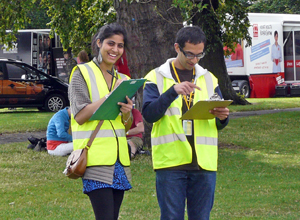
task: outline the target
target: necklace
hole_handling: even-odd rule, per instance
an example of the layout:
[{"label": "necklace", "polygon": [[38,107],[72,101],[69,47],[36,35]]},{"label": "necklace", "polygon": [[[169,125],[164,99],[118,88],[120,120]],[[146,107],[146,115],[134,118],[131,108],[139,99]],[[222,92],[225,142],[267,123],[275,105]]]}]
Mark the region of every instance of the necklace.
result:
[{"label": "necklace", "polygon": [[[191,92],[189,96],[189,97],[188,99],[186,95],[183,95],[185,102],[189,111],[192,99],[192,96],[193,92]],[[178,82],[178,83],[182,83],[181,82],[177,73],[176,69],[174,65],[174,61],[173,60],[172,65],[173,69]],[[194,83],[195,73],[195,68],[193,68],[193,74],[192,83]],[[188,100],[189,98],[189,102]]]}]

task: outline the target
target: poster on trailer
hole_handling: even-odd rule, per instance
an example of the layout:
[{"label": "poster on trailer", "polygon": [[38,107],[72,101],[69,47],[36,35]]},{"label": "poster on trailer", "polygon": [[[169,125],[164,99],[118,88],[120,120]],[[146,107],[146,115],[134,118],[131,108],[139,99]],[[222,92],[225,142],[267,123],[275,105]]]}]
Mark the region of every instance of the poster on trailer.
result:
[{"label": "poster on trailer", "polygon": [[284,68],[283,49],[283,39],[282,32],[283,34],[282,26],[278,23],[274,23],[256,22],[248,29],[252,38],[252,47],[245,48],[250,56],[245,57],[251,65],[248,66],[250,74],[273,73],[278,73],[283,72]]}]

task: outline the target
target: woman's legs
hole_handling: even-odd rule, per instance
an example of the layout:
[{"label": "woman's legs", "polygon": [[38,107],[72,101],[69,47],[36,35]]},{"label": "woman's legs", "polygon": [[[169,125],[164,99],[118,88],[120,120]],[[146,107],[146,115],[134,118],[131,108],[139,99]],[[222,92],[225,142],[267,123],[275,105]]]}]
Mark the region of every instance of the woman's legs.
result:
[{"label": "woman's legs", "polygon": [[118,218],[120,208],[123,198],[124,194],[124,190],[117,190],[110,188],[102,188],[104,189],[100,189],[94,190],[87,194],[89,197],[94,211],[95,217],[96,220],[117,220]]}]

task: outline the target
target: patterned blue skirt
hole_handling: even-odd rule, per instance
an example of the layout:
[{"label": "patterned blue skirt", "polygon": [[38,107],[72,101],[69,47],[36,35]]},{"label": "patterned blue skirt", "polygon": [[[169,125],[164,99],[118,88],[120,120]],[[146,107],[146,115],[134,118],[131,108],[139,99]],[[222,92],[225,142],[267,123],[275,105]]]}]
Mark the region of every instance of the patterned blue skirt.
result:
[{"label": "patterned blue skirt", "polygon": [[86,179],[82,179],[83,183],[83,193],[87,194],[88,193],[94,190],[98,189],[107,188],[111,188],[119,190],[128,190],[132,188],[132,187],[128,180],[127,179],[123,166],[117,161],[115,164],[115,167],[113,179],[113,183],[112,185],[105,183],[99,181]]}]

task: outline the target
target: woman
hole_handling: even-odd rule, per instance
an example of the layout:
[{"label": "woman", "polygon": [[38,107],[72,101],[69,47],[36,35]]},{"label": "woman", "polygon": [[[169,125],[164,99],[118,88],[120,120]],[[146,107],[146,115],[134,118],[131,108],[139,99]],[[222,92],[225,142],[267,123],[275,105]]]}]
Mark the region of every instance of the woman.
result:
[{"label": "woman", "polygon": [[[134,103],[127,97],[127,103],[118,103],[120,106],[120,115],[114,120],[104,120],[102,125],[88,152],[87,169],[82,179],[83,183],[83,192],[89,196],[97,220],[108,219],[106,220],[118,219],[119,211],[123,199],[124,191],[131,189],[130,181],[131,177],[129,166],[130,160],[126,138],[126,131],[130,128],[132,121],[131,110]],[[122,80],[126,79],[125,75],[114,72],[113,66],[118,59],[122,56],[124,49],[127,45],[127,35],[125,29],[116,23],[114,23],[103,26],[93,38],[92,43],[92,48],[95,58],[91,61],[87,63],[78,65],[74,69],[70,78],[69,95],[72,115],[71,120],[74,150],[85,147],[93,131],[96,127],[99,121],[89,121],[89,119],[116,86],[120,84]]]}]

